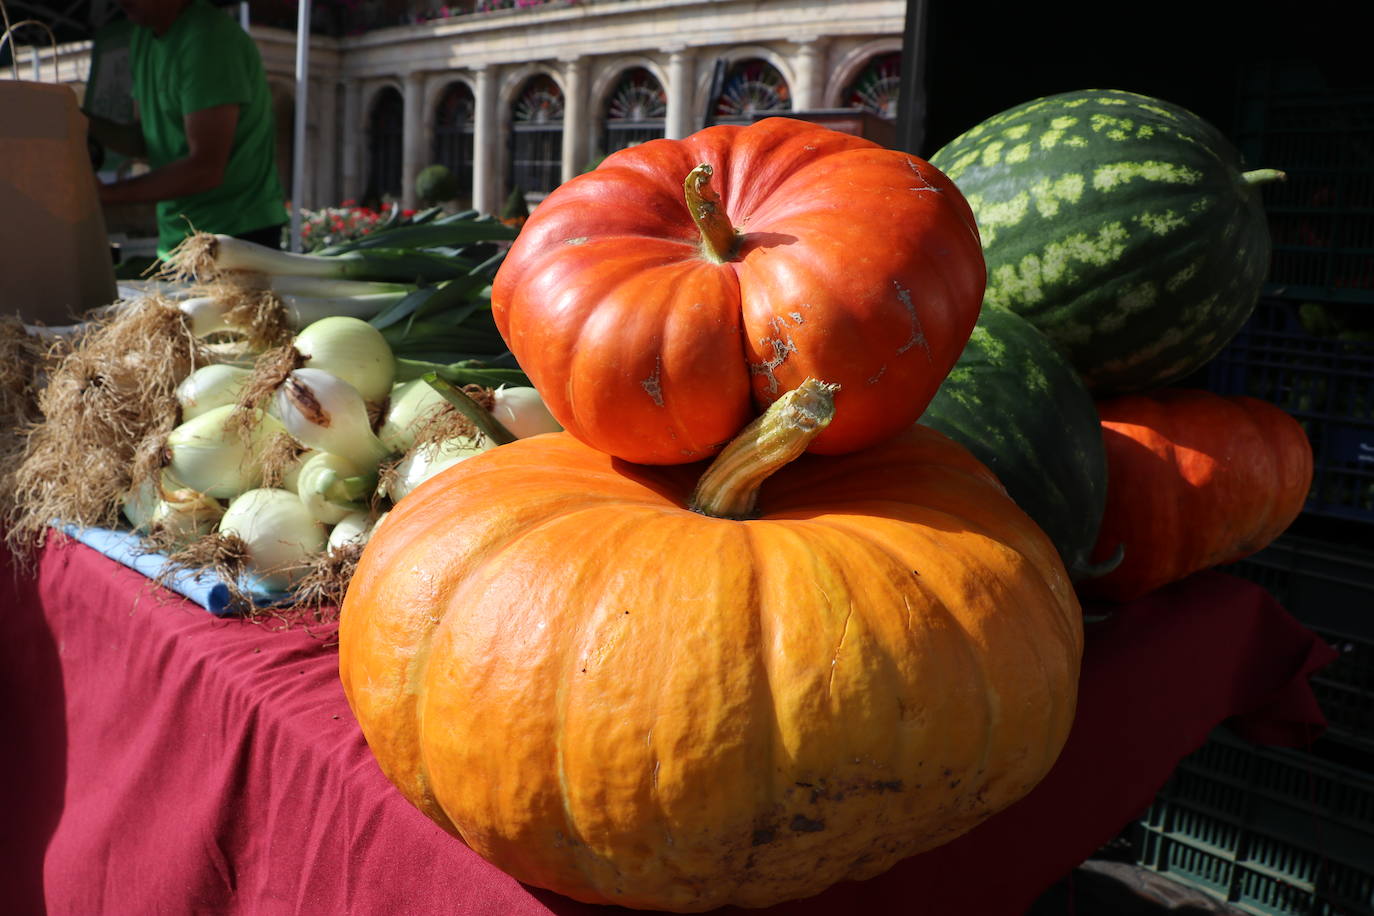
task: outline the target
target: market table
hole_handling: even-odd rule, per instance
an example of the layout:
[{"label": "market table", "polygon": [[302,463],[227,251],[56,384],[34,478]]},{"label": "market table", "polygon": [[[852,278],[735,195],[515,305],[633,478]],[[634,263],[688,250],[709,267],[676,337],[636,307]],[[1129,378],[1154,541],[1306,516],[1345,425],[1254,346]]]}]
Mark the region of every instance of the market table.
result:
[{"label": "market table", "polygon": [[[213,616],[84,545],[54,540],[41,551],[34,568],[17,569],[8,554],[0,556],[0,680],[4,745],[0,757],[0,907],[11,913],[95,914],[219,912],[265,914],[610,914],[622,910],[581,904],[510,880],[419,814],[384,780],[343,698],[330,630],[287,629]],[[1223,720],[1256,741],[1297,746],[1315,737],[1324,724],[1306,679],[1335,653],[1252,583],[1212,570],[1125,606],[1088,628],[1078,713],[1069,741],[1053,771],[1029,796],[962,838],[901,863],[884,876],[760,912],[775,916],[831,916],[838,913],[1020,914],[1038,895],[1141,813],[1177,764]]]}]

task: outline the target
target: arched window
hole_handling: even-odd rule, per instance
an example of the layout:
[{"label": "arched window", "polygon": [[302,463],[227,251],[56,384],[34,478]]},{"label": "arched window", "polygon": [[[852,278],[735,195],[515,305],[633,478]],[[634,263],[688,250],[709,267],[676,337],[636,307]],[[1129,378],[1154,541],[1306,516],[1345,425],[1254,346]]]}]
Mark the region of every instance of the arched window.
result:
[{"label": "arched window", "polygon": [[445,89],[434,113],[432,162],[447,166],[457,181],[460,201],[469,202],[473,180],[472,168],[474,135],[474,100],[471,90],[464,83],[454,82]]},{"label": "arched window", "polygon": [[766,61],[759,59],[748,59],[737,62],[726,71],[720,94],[714,102],[716,119],[719,123],[747,123],[766,113],[780,113],[791,110],[790,90],[780,72]]},{"label": "arched window", "polygon": [[647,140],[663,137],[665,133],[666,95],[662,86],[650,71],[640,66],[625,71],[607,99],[604,115],[604,128],[601,151],[607,154]]},{"label": "arched window", "polygon": [[561,181],[561,171],[564,103],[561,89],[551,77],[541,74],[528,79],[512,106],[511,161],[511,185],[527,193],[543,195],[553,190]]},{"label": "arched window", "polygon": [[898,115],[898,98],[902,60],[900,51],[875,56],[846,89],[843,96],[845,106],[869,111],[894,123]]},{"label": "arched window", "polygon": [[386,87],[379,92],[372,105],[368,121],[368,149],[369,155],[368,196],[391,195],[399,199],[402,191],[402,164],[404,105],[400,92],[392,87]]}]

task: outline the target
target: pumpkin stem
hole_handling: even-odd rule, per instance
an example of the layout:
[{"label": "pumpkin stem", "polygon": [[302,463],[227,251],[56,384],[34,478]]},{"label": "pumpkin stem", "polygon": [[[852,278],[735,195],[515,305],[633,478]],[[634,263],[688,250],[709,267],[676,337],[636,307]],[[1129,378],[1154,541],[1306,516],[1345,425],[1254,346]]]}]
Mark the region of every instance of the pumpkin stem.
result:
[{"label": "pumpkin stem", "polygon": [[1286,181],[1286,172],[1274,169],[1258,169],[1243,172],[1240,177],[1250,186],[1261,185],[1275,181]]},{"label": "pumpkin stem", "polygon": [[767,477],[802,454],[813,440],[830,422],[834,414],[834,393],[840,387],[808,378],[799,386],[783,395],[742,430],[715,458],[701,477],[688,504],[690,509],[712,517],[739,519],[748,518],[753,512],[760,486]]},{"label": "pumpkin stem", "polygon": [[703,163],[692,170],[684,181],[684,193],[688,209],[701,236],[701,247],[704,255],[714,263],[723,263],[731,259],[737,251],[740,235],[729,222],[719,195],[711,188],[709,182],[714,170],[709,164]]}]

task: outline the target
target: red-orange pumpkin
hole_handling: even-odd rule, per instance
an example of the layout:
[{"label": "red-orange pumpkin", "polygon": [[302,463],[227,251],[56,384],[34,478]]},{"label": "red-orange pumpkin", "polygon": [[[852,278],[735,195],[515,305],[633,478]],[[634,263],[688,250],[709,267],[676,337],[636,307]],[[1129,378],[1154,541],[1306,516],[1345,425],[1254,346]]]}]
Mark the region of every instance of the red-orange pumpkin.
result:
[{"label": "red-orange pumpkin", "polygon": [[[808,376],[840,384],[838,418],[812,448],[830,455],[859,449],[894,434],[917,419],[957,359],[978,316],[986,275],[973,215],[962,196],[941,172],[916,157],[802,121],[773,117],[748,126],[715,126],[682,140],[655,140],[608,156],[598,168],[563,184],[538,205],[504,260],[491,289],[494,318],[510,349],[566,430],[597,449],[642,464],[690,463],[711,456],[753,416]],[[705,163],[710,176],[693,170]]]},{"label": "red-orange pumpkin", "polygon": [[1092,560],[1099,562],[1124,545],[1124,560],[1112,573],[1079,584],[1082,595],[1126,602],[1200,570],[1238,560],[1265,547],[1294,521],[1305,502],[1313,474],[1313,454],[1306,434],[1296,420],[1275,405],[1249,397],[1230,397],[1199,390],[1166,389],[1099,401],[1108,465],[1107,505]]},{"label": "red-orange pumpkin", "polygon": [[428,481],[395,508],[368,543],[341,609],[340,670],[347,697],[384,772],[417,807],[515,878],[585,901],[693,912],[731,903],[756,907],[817,892],[842,879],[874,876],[901,858],[949,840],[1021,797],[1051,768],[1073,721],[1082,637],[1079,605],[1054,546],[965,448],[932,429],[916,427],[871,449],[840,457],[805,455],[765,482],[750,520],[710,517],[685,507],[700,467],[629,466],[560,433],[521,440],[477,456]]}]

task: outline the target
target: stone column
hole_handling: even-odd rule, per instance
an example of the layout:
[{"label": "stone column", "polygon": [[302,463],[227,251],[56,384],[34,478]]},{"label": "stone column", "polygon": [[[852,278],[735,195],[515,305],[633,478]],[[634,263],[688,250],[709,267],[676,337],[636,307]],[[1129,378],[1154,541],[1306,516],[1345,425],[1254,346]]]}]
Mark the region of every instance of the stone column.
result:
[{"label": "stone column", "polygon": [[587,60],[581,57],[562,61],[562,66],[564,100],[561,181],[566,182],[581,172],[588,160],[592,125],[588,110],[586,79],[587,71]]},{"label": "stone column", "polygon": [[500,128],[497,107],[497,76],[491,67],[483,66],[475,70],[473,177],[473,208],[484,214],[498,215],[502,205],[500,170]]},{"label": "stone column", "polygon": [[314,206],[318,208],[337,204],[341,198],[336,182],[339,146],[338,139],[338,126],[336,122],[337,84],[332,77],[314,81],[311,90],[314,128],[309,146],[312,195]]},{"label": "stone column", "polygon": [[795,84],[792,88],[792,110],[803,111],[824,107],[824,87],[826,43],[818,38],[797,41],[797,50],[792,58]]},{"label": "stone column", "polygon": [[415,183],[425,155],[424,142],[424,97],[425,75],[421,72],[411,72],[404,76],[404,117],[402,163],[402,185],[401,204],[404,209],[416,207]]},{"label": "stone column", "polygon": [[667,99],[665,122],[665,136],[669,139],[681,139],[693,133],[696,127],[694,106],[695,84],[695,54],[691,49],[679,48],[671,51],[668,59],[667,78],[668,84],[665,88]]},{"label": "stone column", "polygon": [[361,170],[363,135],[359,81],[355,79],[346,79],[343,84],[343,106],[340,142],[340,179],[339,198],[359,200],[363,192]]}]

